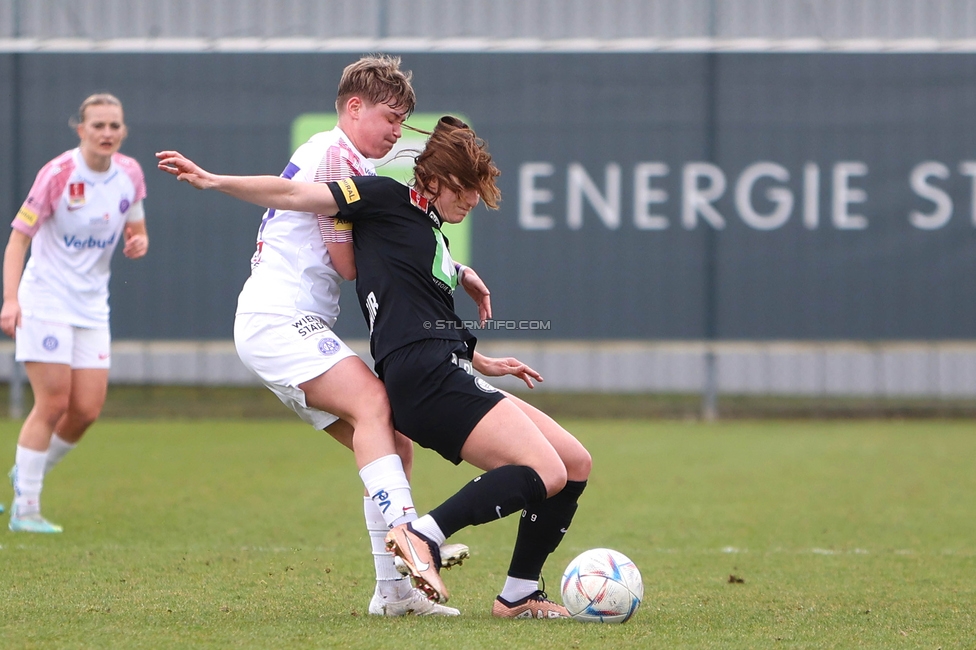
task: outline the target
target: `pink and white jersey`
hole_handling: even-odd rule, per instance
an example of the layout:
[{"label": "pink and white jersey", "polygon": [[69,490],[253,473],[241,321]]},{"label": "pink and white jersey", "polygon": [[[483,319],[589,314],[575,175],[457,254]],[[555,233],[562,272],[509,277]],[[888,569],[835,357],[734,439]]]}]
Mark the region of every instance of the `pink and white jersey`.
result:
[{"label": "pink and white jersey", "polygon": [[31,253],[19,286],[18,297],[24,316],[82,327],[103,327],[109,320],[108,290],[111,258],[127,221],[141,219],[143,211],[131,209],[147,195],[142,168],[133,158],[117,153],[113,155],[109,170],[105,172],[91,171],[78,148],[66,152],[47,163],[38,173],[27,199],[18,212],[12,224],[13,228],[31,237]]},{"label": "pink and white jersey", "polygon": [[[351,241],[351,230],[333,230],[331,218],[304,212],[270,209],[264,214],[257,238],[257,247],[251,263],[252,272],[239,297],[237,313],[264,313],[292,315],[298,312],[321,316],[331,328],[338,316],[341,277],[334,268],[324,241]],[[296,150],[281,176],[298,181],[324,183],[354,176],[375,175],[375,166],[354,147],[342,130],[337,127],[330,131],[316,134]]]}]

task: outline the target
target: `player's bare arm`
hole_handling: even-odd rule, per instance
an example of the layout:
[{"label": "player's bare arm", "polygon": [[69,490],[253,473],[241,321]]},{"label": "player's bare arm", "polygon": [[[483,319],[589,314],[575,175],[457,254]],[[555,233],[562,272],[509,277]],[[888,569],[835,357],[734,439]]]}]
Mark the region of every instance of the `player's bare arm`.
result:
[{"label": "player's bare arm", "polygon": [[463,267],[463,271],[460,282],[462,286],[478,307],[479,313],[479,320],[483,326],[486,321],[492,317],[490,297],[490,291],[478,274],[471,267]]},{"label": "player's bare arm", "polygon": [[511,375],[522,379],[530,389],[535,387],[533,381],[542,382],[544,378],[539,373],[524,363],[513,357],[499,358],[488,357],[475,351],[472,361],[473,368],[485,376],[500,376]]},{"label": "player's bare arm", "polygon": [[123,254],[130,259],[138,259],[146,255],[148,251],[149,242],[146,227],[144,219],[143,221],[131,222],[126,225],[123,232],[124,242]]},{"label": "player's bare arm", "polygon": [[344,280],[349,281],[355,280],[357,276],[355,261],[355,255],[352,242],[346,242],[338,243],[328,242],[326,246],[333,264],[336,270]]},{"label": "player's bare arm", "polygon": [[3,266],[3,304],[0,310],[0,329],[10,337],[14,339],[16,329],[21,323],[21,310],[18,298],[18,290],[24,267],[26,254],[31,242],[31,238],[17,230],[12,229],[5,252]]},{"label": "player's bare arm", "polygon": [[212,174],[176,151],[164,151],[156,154],[159,159],[158,168],[199,189],[214,189],[238,199],[267,208],[331,215],[338,213],[338,206],[328,187],[322,184],[293,181],[276,176],[233,176]]}]

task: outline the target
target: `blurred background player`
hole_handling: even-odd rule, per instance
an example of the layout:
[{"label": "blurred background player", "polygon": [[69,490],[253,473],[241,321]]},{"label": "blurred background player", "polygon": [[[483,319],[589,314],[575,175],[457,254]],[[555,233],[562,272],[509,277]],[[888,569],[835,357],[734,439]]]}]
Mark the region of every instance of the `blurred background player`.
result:
[{"label": "blurred background player", "polygon": [[[63,528],[42,517],[40,498],[45,474],[73,449],[100,413],[106,399],[110,362],[109,285],[111,257],[120,240],[126,258],[142,258],[148,249],[143,203],[146,193],[143,171],[135,160],[118,152],[127,134],[121,102],[111,94],[94,94],[84,100],[70,124],[78,131],[79,146],[51,160],[38,173],[27,198],[14,219],[3,262],[3,304],[0,313],[0,329],[15,340],[16,360],[24,362],[35,402],[21,429],[11,479],[15,493],[8,526],[13,532],[60,533]],[[28,248],[32,252],[25,269],[24,262]]]},{"label": "blurred background player", "polygon": [[455,313],[453,295],[457,282],[456,270],[440,228],[443,223],[460,223],[482,198],[494,210],[500,194],[494,180],[499,174],[482,140],[457,118],[445,117],[439,121],[414,167],[415,183],[411,189],[390,178],[362,176],[326,184],[288,182],[276,177],[213,176],[176,152],[159,152],[160,168],[201,189],[215,189],[256,204],[318,211],[354,223],[358,298],[370,331],[371,352],[390,399],[396,427],[407,436],[457,465],[463,460],[485,471],[426,516],[394,526],[387,536],[387,547],[403,559],[420,588],[434,601],[445,602],[449,593],[439,574],[442,563],[438,547],[463,527],[486,523],[523,510],[506,582],[493,605],[492,614],[498,618],[568,618],[567,609],[549,600],[540,586],[542,567],[569,528],[592,466],[590,454],[575,437],[538,409],[476,377],[471,368],[487,376],[517,375],[531,388],[540,375],[514,358],[490,358],[474,351],[477,341]]},{"label": "blurred background player", "polygon": [[[334,218],[301,211],[271,209],[263,215],[249,277],[240,293],[233,334],[239,357],[279,399],[313,427],[324,430],[353,451],[365,485],[364,513],[374,558],[376,585],[368,610],[373,615],[458,615],[458,610],[430,602],[396,570],[393,556],[385,548],[385,536],[392,525],[417,518],[408,482],[413,456],[412,441],[394,432],[389,402],[382,383],[332,330],[339,314],[340,282],[357,277],[351,228],[337,228]],[[415,97],[408,72],[400,70],[400,59],[386,56],[366,56],[345,68],[339,83],[336,104],[338,123],[334,129],[314,135],[295,151],[280,177],[322,184],[351,176],[376,175],[372,160],[386,156],[401,137],[401,124],[414,111]],[[487,290],[473,271],[466,279],[482,310],[490,306]],[[443,554],[449,565],[467,556],[467,547],[453,544]]]}]

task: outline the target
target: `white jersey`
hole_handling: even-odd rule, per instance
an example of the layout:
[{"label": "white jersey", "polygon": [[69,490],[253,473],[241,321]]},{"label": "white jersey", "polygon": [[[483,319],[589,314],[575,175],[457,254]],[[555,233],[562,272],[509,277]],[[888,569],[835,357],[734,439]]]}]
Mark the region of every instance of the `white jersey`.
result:
[{"label": "white jersey", "polygon": [[111,258],[128,220],[142,220],[143,211],[132,207],[144,199],[146,192],[143,171],[136,160],[118,153],[112,156],[109,171],[93,172],[85,162],[79,148],[66,152],[47,163],[38,173],[27,199],[16,215],[11,227],[32,238],[31,253],[19,286],[18,298],[23,314],[28,317],[82,327],[105,327],[109,320],[108,290]]},{"label": "white jersey", "polygon": [[[239,297],[237,314],[256,313],[291,315],[300,313],[320,316],[331,328],[338,316],[341,277],[334,268],[325,244],[327,232],[331,232],[334,220],[330,217],[304,212],[270,209],[264,214],[257,238],[256,250],[252,258],[251,273]],[[375,175],[375,167],[354,146],[342,130],[337,127],[330,131],[317,134],[296,150],[281,177],[299,181],[324,183],[354,176]],[[351,241],[351,230],[333,234],[329,241]]]}]

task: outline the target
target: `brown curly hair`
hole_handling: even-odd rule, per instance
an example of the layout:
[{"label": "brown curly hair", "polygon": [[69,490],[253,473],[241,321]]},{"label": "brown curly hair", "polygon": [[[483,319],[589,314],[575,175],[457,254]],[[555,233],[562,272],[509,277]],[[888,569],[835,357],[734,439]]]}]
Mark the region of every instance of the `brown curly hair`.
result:
[{"label": "brown curly hair", "polygon": [[495,182],[500,173],[487,150],[487,143],[476,135],[470,127],[458,118],[451,116],[443,116],[430,134],[425,148],[415,159],[414,182],[416,189],[433,193],[431,188],[436,180],[438,190],[434,198],[445,188],[459,193],[464,190],[477,190],[481,198],[489,209],[497,209],[501,194]]}]

